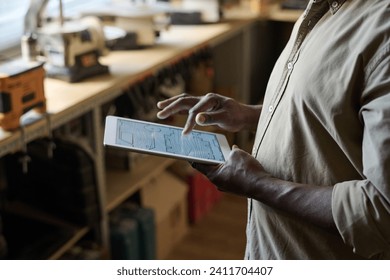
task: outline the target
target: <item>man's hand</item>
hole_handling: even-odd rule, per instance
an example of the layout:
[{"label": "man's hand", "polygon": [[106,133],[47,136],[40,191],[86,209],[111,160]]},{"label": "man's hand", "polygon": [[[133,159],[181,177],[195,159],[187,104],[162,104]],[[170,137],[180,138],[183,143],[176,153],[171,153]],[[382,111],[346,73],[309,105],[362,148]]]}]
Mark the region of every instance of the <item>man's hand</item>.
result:
[{"label": "man's hand", "polygon": [[254,199],[262,202],[272,207],[285,211],[329,230],[334,233],[338,233],[333,218],[331,204],[333,186],[317,186],[297,183],[281,180],[274,177],[265,171],[263,167],[254,157],[234,146],[228,158],[225,163],[217,165],[209,165],[194,163],[191,165],[205,175],[216,185],[219,190]]},{"label": "man's hand", "polygon": [[234,132],[239,131],[245,127],[253,127],[257,122],[260,114],[261,108],[260,106],[253,106],[241,104],[233,99],[218,94],[212,93],[199,97],[197,96],[192,96],[184,93],[178,96],[173,97],[158,103],[157,107],[162,110],[157,114],[157,118],[164,119],[176,114],[188,114],[188,118],[182,133],[187,135],[195,126],[197,124],[201,126],[215,125],[227,131]]},{"label": "man's hand", "polygon": [[261,178],[267,178],[271,176],[265,172],[261,164],[251,155],[235,146],[234,146],[227,160],[224,164],[214,165],[210,165],[197,163],[193,163],[192,166],[209,178],[210,181],[216,185],[219,190],[226,192],[233,193],[240,196],[251,197],[253,194],[251,187],[256,185]]}]

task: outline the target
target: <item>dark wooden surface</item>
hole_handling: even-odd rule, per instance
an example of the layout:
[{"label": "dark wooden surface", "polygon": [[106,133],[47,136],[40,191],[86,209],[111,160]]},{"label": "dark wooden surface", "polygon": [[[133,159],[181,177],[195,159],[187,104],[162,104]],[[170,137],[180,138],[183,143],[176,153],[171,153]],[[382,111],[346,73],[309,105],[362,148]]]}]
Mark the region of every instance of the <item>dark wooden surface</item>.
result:
[{"label": "dark wooden surface", "polygon": [[247,199],[229,194],[224,194],[222,198],[212,209],[208,214],[195,224],[191,225],[187,235],[183,239],[173,250],[167,259],[172,260],[242,260],[244,256],[246,240],[245,233],[247,214]]}]

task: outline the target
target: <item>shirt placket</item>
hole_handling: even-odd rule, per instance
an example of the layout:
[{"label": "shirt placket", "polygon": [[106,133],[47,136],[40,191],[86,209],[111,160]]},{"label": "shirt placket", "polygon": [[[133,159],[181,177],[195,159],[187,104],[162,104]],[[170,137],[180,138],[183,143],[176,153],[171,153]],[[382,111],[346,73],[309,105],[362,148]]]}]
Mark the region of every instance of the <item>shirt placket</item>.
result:
[{"label": "shirt placket", "polygon": [[262,114],[266,114],[263,120],[262,130],[258,136],[254,148],[253,155],[257,158],[258,151],[265,134],[271,121],[275,111],[283,96],[287,87],[290,77],[294,70],[295,63],[297,62],[302,45],[305,39],[310,32],[322,17],[329,9],[329,5],[326,0],[320,1],[317,0],[316,2],[311,2],[304,14],[304,16],[297,33],[295,41],[291,52],[286,62],[282,73],[281,78],[276,90],[271,99],[267,107],[263,109]]}]

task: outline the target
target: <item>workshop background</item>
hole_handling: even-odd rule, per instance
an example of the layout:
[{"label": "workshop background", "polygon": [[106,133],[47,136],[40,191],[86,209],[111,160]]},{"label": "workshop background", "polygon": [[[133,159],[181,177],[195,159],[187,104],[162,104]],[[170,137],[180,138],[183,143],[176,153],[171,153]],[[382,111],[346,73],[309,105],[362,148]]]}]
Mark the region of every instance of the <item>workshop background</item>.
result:
[{"label": "workshop background", "polygon": [[[303,11],[308,1],[236,0],[173,0],[169,1],[89,0],[13,0],[0,3],[0,259],[72,259],[126,259],[131,260],[160,259],[243,259],[245,247],[246,199],[219,192],[205,177],[190,167],[186,161],[117,150],[102,146],[105,116],[112,115],[156,122],[156,102],[185,92],[196,95],[214,92],[254,105],[261,102],[272,66],[285,44],[294,23]],[[209,126],[208,131],[225,133],[231,145],[236,144],[250,152],[253,136],[252,132],[228,133]],[[181,115],[166,119],[165,124],[182,126],[185,120]]]}]

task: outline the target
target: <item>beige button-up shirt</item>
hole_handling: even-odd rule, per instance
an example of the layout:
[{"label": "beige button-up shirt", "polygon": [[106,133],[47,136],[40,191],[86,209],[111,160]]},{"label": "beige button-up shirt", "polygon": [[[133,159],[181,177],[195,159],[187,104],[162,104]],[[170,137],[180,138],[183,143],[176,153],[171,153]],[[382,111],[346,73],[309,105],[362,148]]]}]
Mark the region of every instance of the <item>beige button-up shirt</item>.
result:
[{"label": "beige button-up shirt", "polygon": [[341,259],[390,258],[390,0],[312,0],[294,28],[290,40],[277,62],[269,80],[253,150],[253,154],[270,174],[284,180],[321,186],[334,186],[332,205],[333,216],[340,235],[333,234],[284,212],[273,209],[255,200],[249,200],[246,259]]}]

